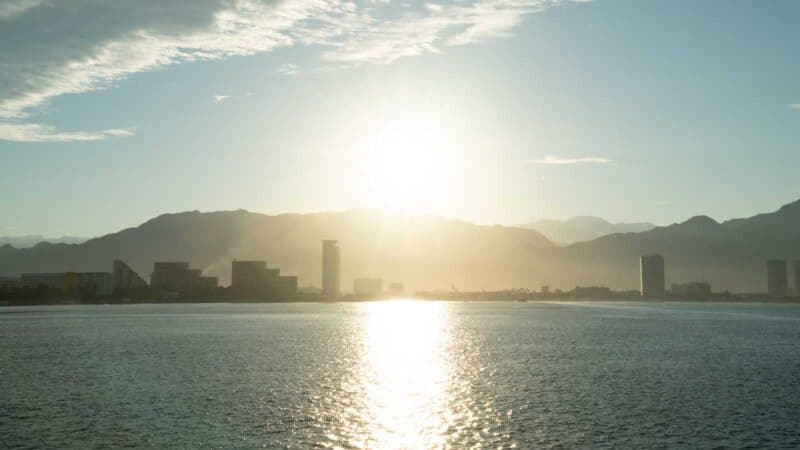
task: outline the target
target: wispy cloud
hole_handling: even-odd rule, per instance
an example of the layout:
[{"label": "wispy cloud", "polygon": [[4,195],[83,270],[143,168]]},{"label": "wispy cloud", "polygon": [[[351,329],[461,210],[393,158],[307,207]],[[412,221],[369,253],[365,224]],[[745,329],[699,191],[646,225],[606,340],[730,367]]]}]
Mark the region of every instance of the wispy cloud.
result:
[{"label": "wispy cloud", "polygon": [[10,19],[16,16],[23,14],[28,11],[47,3],[47,0],[7,0],[0,3],[0,20]]},{"label": "wispy cloud", "polygon": [[69,132],[57,131],[53,126],[31,123],[4,123],[0,122],[0,139],[19,142],[64,142],[87,141],[96,141],[111,137],[125,137],[133,135],[133,129],[111,129],[95,132],[87,132],[83,131],[73,132]]},{"label": "wispy cloud", "polygon": [[[354,2],[347,0],[174,0],[167,2],[152,0],[101,2],[94,0],[5,0],[0,3],[0,42],[14,42],[0,47],[0,124],[0,139],[19,140],[37,136],[45,141],[94,140],[116,135],[103,132],[59,132],[45,125],[27,122],[55,97],[105,89],[134,74],[184,62],[219,59],[271,51],[277,48],[301,45],[311,46],[321,49],[322,66],[345,67],[364,63],[387,64],[404,57],[442,52],[444,48],[508,36],[528,15],[569,0],[451,0],[447,2],[410,4],[399,11],[387,2]],[[288,75],[300,69],[288,64],[282,71]],[[214,101],[225,100],[218,95]]]},{"label": "wispy cloud", "polygon": [[544,165],[563,165],[586,164],[603,164],[613,162],[609,159],[604,157],[571,157],[545,156],[545,158],[528,160],[529,163]]},{"label": "wispy cloud", "polygon": [[391,63],[400,58],[429,53],[440,53],[443,47],[465,45],[490,39],[509,36],[511,31],[521,23],[525,16],[542,10],[557,3],[557,0],[479,0],[475,1],[456,1],[446,5],[428,3],[421,9],[394,20],[370,20],[362,23],[359,32],[344,36],[341,42],[323,55],[325,60],[337,62],[365,62],[381,64]]},{"label": "wispy cloud", "polygon": [[800,103],[795,103],[788,106],[790,107],[788,108],[796,110],[800,110]]},{"label": "wispy cloud", "polygon": [[286,76],[293,75],[300,73],[300,69],[298,65],[293,63],[289,63],[281,65],[277,68],[275,72],[280,75]]},{"label": "wispy cloud", "polygon": [[246,92],[248,93],[233,95],[223,95],[219,94],[212,97],[213,103],[219,103],[239,98],[243,98],[252,96],[254,94],[251,92]]},{"label": "wispy cloud", "polygon": [[104,131],[103,133],[108,136],[119,137],[126,137],[131,136],[135,133],[132,128],[119,128],[115,129],[109,129]]}]

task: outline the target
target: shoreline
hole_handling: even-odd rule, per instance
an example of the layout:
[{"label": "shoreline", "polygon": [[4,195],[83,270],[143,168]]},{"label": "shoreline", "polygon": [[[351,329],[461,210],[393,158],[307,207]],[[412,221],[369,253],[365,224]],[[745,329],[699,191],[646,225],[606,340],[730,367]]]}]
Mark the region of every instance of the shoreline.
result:
[{"label": "shoreline", "polygon": [[549,303],[558,302],[581,303],[601,303],[618,302],[643,304],[683,303],[732,304],[739,303],[800,305],[800,298],[771,298],[766,296],[694,298],[633,298],[629,297],[595,298],[585,298],[555,297],[518,299],[502,298],[498,299],[484,298],[421,297],[407,296],[409,297],[355,298],[342,298],[333,300],[317,299],[269,300],[226,301],[226,299],[188,299],[184,301],[173,299],[156,300],[152,299],[147,299],[128,301],[97,301],[85,302],[66,300],[54,300],[38,302],[0,302],[0,308],[26,307],[33,306],[113,306],[136,305],[188,305],[219,304],[230,305],[241,304],[245,305],[264,304],[329,304],[386,302],[399,301],[485,303]]}]

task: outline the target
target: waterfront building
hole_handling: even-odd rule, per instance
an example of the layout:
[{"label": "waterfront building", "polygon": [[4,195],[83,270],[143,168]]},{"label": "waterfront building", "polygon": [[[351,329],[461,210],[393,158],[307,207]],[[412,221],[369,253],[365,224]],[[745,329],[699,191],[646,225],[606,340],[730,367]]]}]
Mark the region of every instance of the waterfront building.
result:
[{"label": "waterfront building", "polygon": [[663,296],[665,293],[665,270],[664,259],[661,254],[652,254],[648,255],[642,255],[640,258],[641,295],[645,297]]},{"label": "waterfront building", "polygon": [[113,282],[111,273],[103,272],[56,272],[52,273],[25,273],[20,276],[20,286],[24,288],[34,288],[45,287],[59,290],[63,292],[72,292],[82,290],[87,290],[97,294],[110,294],[113,290]]},{"label": "waterfront building", "polygon": [[210,289],[218,287],[218,281],[217,277],[203,276],[201,270],[195,269],[189,269],[189,262],[156,262],[151,277],[151,287],[155,289],[170,290],[175,291],[197,289]]},{"label": "waterfront building", "polygon": [[298,287],[298,280],[297,276],[285,276],[281,275],[274,279],[274,288],[277,292],[287,294],[296,294]]},{"label": "waterfront building", "polygon": [[786,260],[778,259],[772,259],[767,261],[767,291],[770,296],[777,297],[784,297],[788,295],[788,277],[787,264]]},{"label": "waterfront building", "polygon": [[262,288],[268,285],[271,277],[273,273],[267,270],[266,261],[241,261],[235,260],[232,262],[231,279],[231,287],[238,288]]},{"label": "waterfront building", "polygon": [[377,296],[383,294],[383,280],[380,278],[357,278],[353,280],[353,291],[356,296]]},{"label": "waterfront building", "polygon": [[800,296],[800,260],[794,260],[792,264],[793,270],[793,296]]},{"label": "waterfront building", "polygon": [[125,263],[120,260],[114,260],[112,267],[112,289],[115,291],[120,291],[145,288],[148,286],[146,281],[141,277]]},{"label": "waterfront building", "polygon": [[340,262],[341,257],[340,252],[340,248],[336,240],[324,240],[322,252],[322,292],[324,296],[335,297],[340,295]]},{"label": "waterfront building", "polygon": [[231,287],[237,289],[245,289],[270,290],[276,293],[289,294],[294,294],[297,290],[297,276],[284,276],[280,275],[280,269],[267,267],[266,261],[235,261],[232,262],[231,281]]},{"label": "waterfront building", "polygon": [[18,277],[12,277],[2,276],[0,279],[0,288],[4,288],[8,289],[13,288],[20,288],[22,287],[21,283],[21,279]]},{"label": "waterfront building", "polygon": [[692,281],[694,282],[680,283],[673,283],[671,286],[671,293],[674,295],[701,296],[707,296],[711,294],[711,287],[709,283],[705,281]]}]

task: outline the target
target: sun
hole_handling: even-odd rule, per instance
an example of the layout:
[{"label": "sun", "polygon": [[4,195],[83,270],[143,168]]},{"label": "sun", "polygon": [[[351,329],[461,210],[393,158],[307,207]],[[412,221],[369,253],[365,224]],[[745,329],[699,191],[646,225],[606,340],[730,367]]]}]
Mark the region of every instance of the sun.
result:
[{"label": "sun", "polygon": [[360,152],[361,165],[364,179],[367,183],[367,195],[372,205],[388,211],[407,213],[418,213],[432,210],[442,195],[443,188],[446,183],[448,143],[442,127],[437,123],[409,118],[401,119],[385,119],[365,133]]}]

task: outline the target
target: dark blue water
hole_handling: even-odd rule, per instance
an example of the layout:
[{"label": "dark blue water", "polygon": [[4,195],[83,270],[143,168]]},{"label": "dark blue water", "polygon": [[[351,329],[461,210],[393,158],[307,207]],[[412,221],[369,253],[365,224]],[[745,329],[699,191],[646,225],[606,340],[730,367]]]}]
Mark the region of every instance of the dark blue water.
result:
[{"label": "dark blue water", "polygon": [[0,448],[79,447],[297,447],[384,448],[545,447],[677,447],[800,448],[800,307],[791,305],[666,303],[491,303],[385,302],[363,304],[157,305],[0,308]]}]

